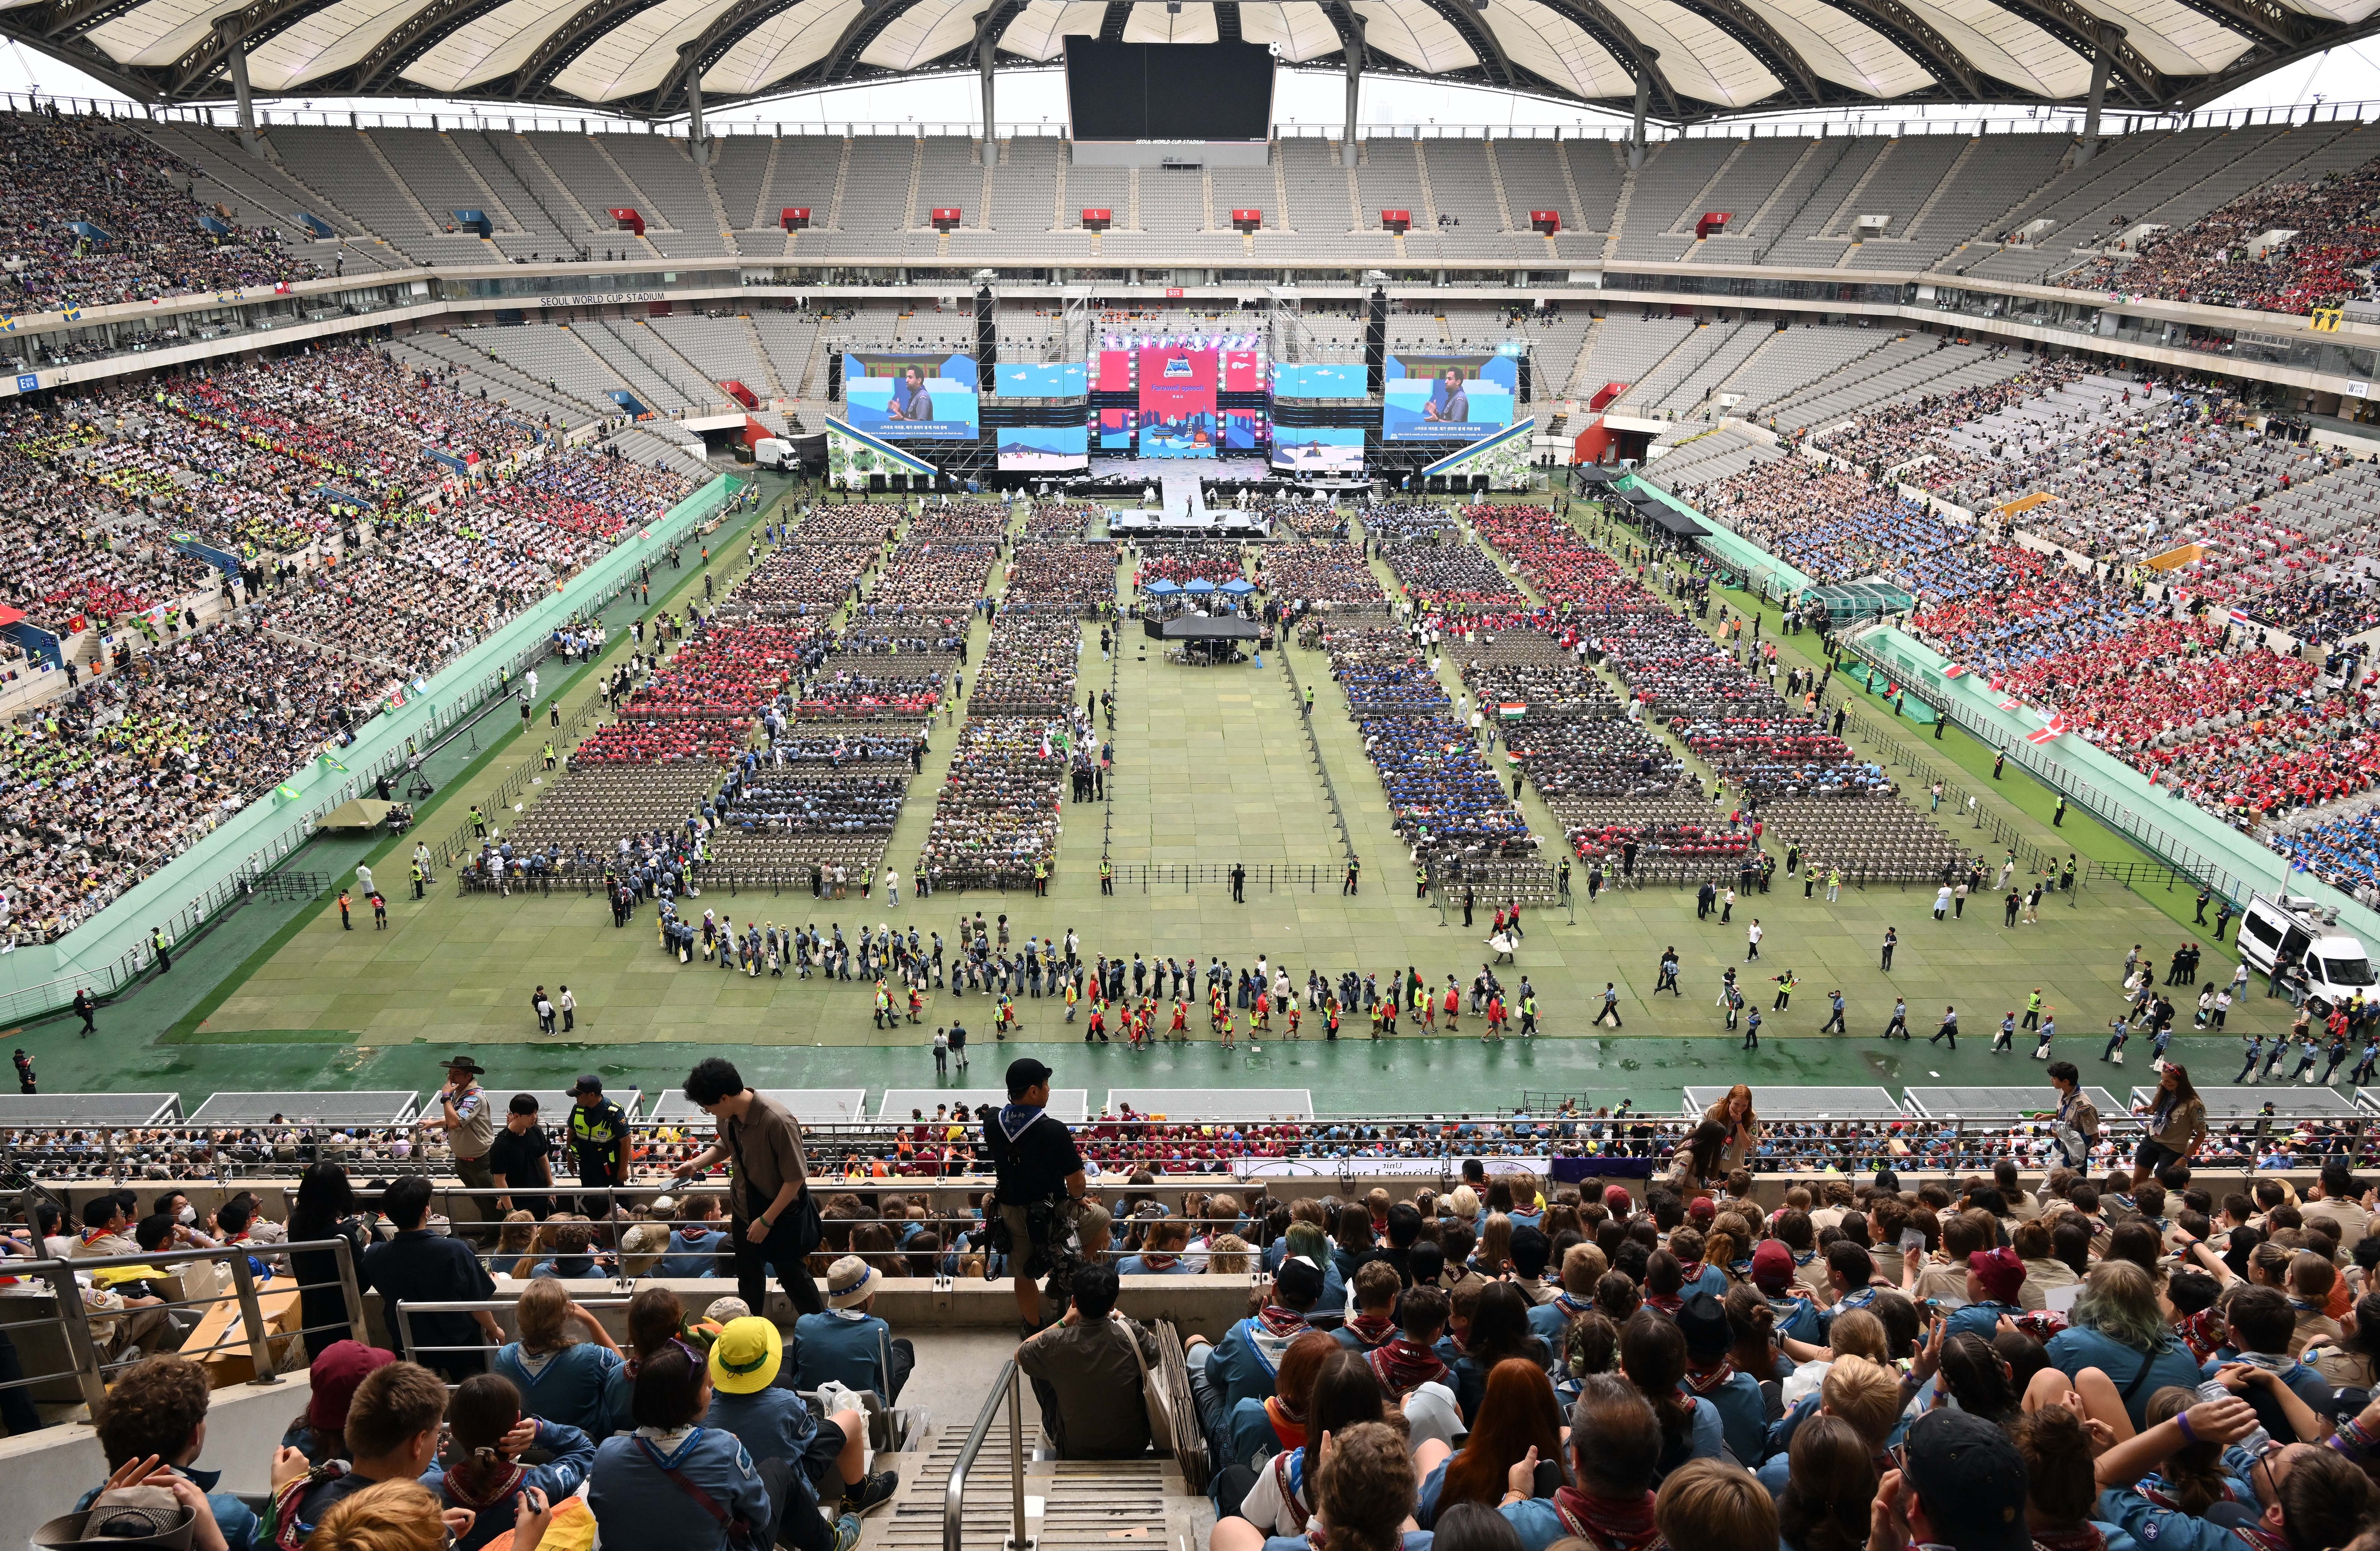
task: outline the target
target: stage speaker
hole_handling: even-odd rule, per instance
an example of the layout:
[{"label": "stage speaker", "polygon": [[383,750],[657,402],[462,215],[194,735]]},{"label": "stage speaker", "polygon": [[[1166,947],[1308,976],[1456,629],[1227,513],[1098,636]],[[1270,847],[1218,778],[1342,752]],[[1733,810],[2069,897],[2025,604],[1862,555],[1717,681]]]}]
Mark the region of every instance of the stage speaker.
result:
[{"label": "stage speaker", "polygon": [[1445,494],[1447,489],[1447,481],[1444,475],[1426,477],[1425,488],[1426,494]]},{"label": "stage speaker", "polygon": [[871,473],[868,477],[868,488],[871,494],[880,494],[888,490],[888,477],[880,473]]}]

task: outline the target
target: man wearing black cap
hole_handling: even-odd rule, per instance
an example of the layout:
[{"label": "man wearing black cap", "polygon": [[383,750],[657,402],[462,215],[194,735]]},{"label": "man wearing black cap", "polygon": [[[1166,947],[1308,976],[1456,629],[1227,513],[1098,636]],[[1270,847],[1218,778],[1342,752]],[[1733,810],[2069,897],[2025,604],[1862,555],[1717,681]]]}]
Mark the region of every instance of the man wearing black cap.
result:
[{"label": "man wearing black cap", "polygon": [[1707,1290],[1694,1290],[1684,1299],[1675,1317],[1688,1347],[1685,1386],[1695,1397],[1709,1401],[1718,1412],[1727,1446],[1738,1460],[1759,1459],[1764,1452],[1767,1423],[1765,1400],[1756,1376],[1738,1370],[1730,1360],[1733,1335],[1721,1300]]},{"label": "man wearing black cap", "polygon": [[1082,1202],[1087,1190],[1085,1165],[1065,1125],[1047,1113],[1051,1069],[1032,1057],[1018,1057],[1008,1066],[1005,1079],[1010,1104],[997,1109],[986,1105],[978,1110],[987,1149],[995,1165],[1000,1218],[1014,1278],[1014,1292],[1026,1337],[1043,1325],[1038,1278],[1051,1270],[1050,1247],[1072,1234],[1068,1206]]},{"label": "man wearing black cap", "polygon": [[1886,1474],[1872,1510],[1870,1551],[1888,1546],[1934,1545],[1954,1551],[2032,1551],[2033,1537],[2027,1518],[2028,1476],[2022,1457],[2006,1431],[1997,1423],[1961,1411],[1935,1410],[1924,1413],[1906,1434],[1902,1470]]},{"label": "man wearing black cap", "polygon": [[[583,1188],[600,1191],[625,1186],[628,1123],[622,1107],[604,1097],[602,1081],[592,1073],[580,1076],[571,1090],[574,1102],[568,1123],[569,1144]],[[615,1196],[593,1195],[582,1199],[582,1211],[589,1217],[601,1221],[616,1203]]]}]

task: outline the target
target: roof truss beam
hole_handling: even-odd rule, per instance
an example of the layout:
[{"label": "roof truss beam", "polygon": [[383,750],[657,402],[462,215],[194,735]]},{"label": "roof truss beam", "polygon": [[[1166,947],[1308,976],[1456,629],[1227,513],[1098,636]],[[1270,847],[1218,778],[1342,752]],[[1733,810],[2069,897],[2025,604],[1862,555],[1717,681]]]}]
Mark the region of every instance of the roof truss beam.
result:
[{"label": "roof truss beam", "polygon": [[1825,101],[1817,79],[1802,57],[1762,17],[1738,0],[1675,0],[1682,7],[1704,18],[1756,57],[1792,98],[1795,106],[1818,106]]},{"label": "roof truss beam", "polygon": [[2095,60],[2104,49],[2110,66],[2109,79],[2119,84],[2134,105],[2144,108],[2169,109],[2179,94],[2159,70],[2123,40],[2122,28],[2105,22],[2072,0],[1990,0],[1993,5],[2046,31],[2082,59]]},{"label": "roof truss beam", "polygon": [[1937,82],[1960,98],[1979,100],[1984,94],[1980,77],[1956,47],[1926,19],[1896,0],[1830,0],[1837,6],[1878,31],[1935,77]]},{"label": "roof truss beam", "polygon": [[513,77],[507,94],[525,101],[541,98],[554,77],[607,31],[658,4],[661,0],[589,0],[547,35]]}]

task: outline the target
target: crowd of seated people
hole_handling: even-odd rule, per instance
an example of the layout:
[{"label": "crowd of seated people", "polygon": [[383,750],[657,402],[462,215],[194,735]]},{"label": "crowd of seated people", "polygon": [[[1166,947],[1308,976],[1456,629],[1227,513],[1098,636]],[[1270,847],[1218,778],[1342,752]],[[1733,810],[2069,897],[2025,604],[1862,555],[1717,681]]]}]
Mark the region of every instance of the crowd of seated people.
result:
[{"label": "crowd of seated people", "polygon": [[66,116],[54,109],[0,115],[0,200],[19,214],[6,252],[6,312],[22,313],[93,307],[300,280],[321,272],[281,247],[276,234],[229,227],[223,234],[211,233],[199,224],[207,212],[191,198],[193,169],[123,126],[106,118]]},{"label": "crowd of seated people", "polygon": [[1569,615],[1642,611],[1654,605],[1643,590],[1609,554],[1586,543],[1547,507],[1522,504],[1500,504],[1465,508],[1464,517],[1535,590]]},{"label": "crowd of seated people", "polygon": [[1263,551],[1259,553],[1257,578],[1259,586],[1275,601],[1309,607],[1349,605],[1375,605],[1382,602],[1382,590],[1361,548],[1343,542],[1318,542]]},{"label": "crowd of seated people", "polygon": [[[2380,1490],[2364,1466],[2380,1436],[2359,1329],[2380,1310],[2359,1244],[2374,1225],[2343,1166],[2306,1202],[2215,1196],[2178,1166],[2162,1179],[2119,1172],[2106,1189],[2067,1169],[2027,1191],[2013,1168],[1908,1187],[1891,1172],[1765,1204],[1718,1166],[1738,1124],[1721,1110],[1644,1198],[1617,1186],[1593,1197],[1510,1174],[1408,1199],[1326,1199],[1251,1215],[1251,1239],[1276,1276],[1261,1304],[1219,1340],[1192,1340],[1193,1386],[1216,1475],[1216,1551],[1246,1551],[1305,1538],[1389,1551],[1405,1524],[1469,1545],[1694,1546],[1715,1551],[1936,1545],[1975,1551],[2037,1544],[2228,1545],[2246,1522],[2286,1551],[2350,1543],[2380,1530]],[[1085,1304],[1104,1304],[1110,1284],[1092,1278]]]},{"label": "crowd of seated people", "polygon": [[[1945,653],[1988,674],[1993,689],[2061,714],[2069,727],[2174,792],[2243,827],[2366,791],[2375,780],[2361,684],[2334,696],[2323,675],[2360,670],[2359,660],[2305,650],[2374,617],[2365,589],[2380,552],[2366,466],[2252,424],[2248,409],[2209,384],[2086,382],[2075,363],[2046,363],[2000,385],[1869,412],[1822,437],[1824,446],[1859,470],[1815,475],[1793,463],[1772,464],[1696,492],[1707,509],[1777,553],[1817,569],[1813,554],[1835,553],[1845,570],[1882,569],[1917,595],[1908,628]],[[1982,512],[2028,495],[2038,498],[1973,531],[1916,516],[1851,518],[1867,490],[1883,502],[1886,481],[1911,481]],[[2268,640],[2267,623],[2302,632],[2289,655]],[[1814,482],[1843,487],[1815,502],[1803,495]],[[2313,855],[2326,843],[2317,834],[2295,844]],[[2340,834],[2340,857],[2353,852],[2352,828]],[[1847,531],[1860,535],[1852,549],[1831,550]]]},{"label": "crowd of seated people", "polygon": [[[2081,288],[2299,315],[2370,293],[2366,271],[2380,252],[2370,210],[2380,191],[2380,162],[2312,180],[2291,179],[2262,186],[2182,226],[2152,232],[2140,239],[2130,256],[2101,256],[2061,277],[2058,283]],[[2257,240],[2277,230],[2292,234],[2262,254],[2252,250]]]},{"label": "crowd of seated people", "polygon": [[1064,614],[1071,617],[1088,617],[1113,610],[1116,593],[1116,558],[1110,545],[1036,539],[1029,526],[1025,540],[1014,546],[999,604],[1002,610]]},{"label": "crowd of seated people", "polygon": [[1378,550],[1391,570],[1402,596],[1416,605],[1444,613],[1465,614],[1512,607],[1522,602],[1519,592],[1488,557],[1452,529],[1427,541],[1392,541],[1380,543]]},{"label": "crowd of seated people", "polygon": [[1034,502],[1028,511],[1022,535],[1026,541],[1057,543],[1081,540],[1087,537],[1093,523],[1106,520],[1107,509],[1097,503],[1045,499]]},{"label": "crowd of seated people", "polygon": [[1420,861],[1430,866],[1476,860],[1532,856],[1540,843],[1468,727],[1450,715],[1409,714],[1356,714],[1357,731],[1379,777],[1395,827]]},{"label": "crowd of seated people", "polygon": [[1082,627],[1070,616],[1002,612],[994,622],[984,655],[975,671],[967,702],[969,714],[980,716],[1054,716],[1066,714],[1075,704],[1078,661],[1083,650]]},{"label": "crowd of seated people", "polygon": [[1328,653],[1330,675],[1340,685],[1352,714],[1359,718],[1376,714],[1439,714],[1451,711],[1452,701],[1432,668],[1432,650],[1417,640],[1415,627],[1387,624],[1335,624],[1326,618],[1317,642]]},{"label": "crowd of seated people", "polygon": [[864,541],[815,539],[808,536],[807,524],[795,531],[796,541],[776,546],[738,582],[726,606],[767,617],[831,616],[844,605],[858,598],[861,581],[880,554],[880,545]]},{"label": "crowd of seated people", "polygon": [[1062,786],[1073,746],[1091,735],[1070,719],[974,714],[963,725],[915,871],[930,890],[973,887],[1023,888],[1047,877],[1055,857],[1062,819]]},{"label": "crowd of seated people", "polygon": [[914,531],[893,550],[861,610],[869,620],[890,616],[898,618],[922,614],[944,616],[966,610],[981,596],[987,578],[1000,549],[995,542],[980,539],[921,538]]},{"label": "crowd of seated people", "polygon": [[1166,544],[1139,551],[1135,559],[1131,584],[1140,592],[1161,580],[1181,588],[1201,580],[1215,587],[1245,577],[1243,551],[1237,544],[1196,543]]}]

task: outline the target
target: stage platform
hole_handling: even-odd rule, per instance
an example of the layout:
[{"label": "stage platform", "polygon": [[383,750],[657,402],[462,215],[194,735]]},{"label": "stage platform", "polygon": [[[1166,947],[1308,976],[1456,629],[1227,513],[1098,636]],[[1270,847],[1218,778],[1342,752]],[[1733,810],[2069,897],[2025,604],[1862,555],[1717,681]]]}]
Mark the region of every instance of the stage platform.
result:
[{"label": "stage platform", "polygon": [[[1912,1086],[1902,1090],[1906,1106],[1912,1116],[1933,1119],[1957,1119],[1964,1117],[2004,1119],[2012,1117],[2054,1111],[2058,1103],[2056,1091],[2045,1084],[2034,1086]],[[2119,1118],[2127,1113],[2126,1103],[2107,1088],[2085,1085],[2082,1091],[2105,1119]]]},{"label": "stage platform", "polygon": [[1172,1123],[1252,1123],[1279,1118],[1311,1119],[1315,1114],[1310,1089],[1295,1088],[1112,1088],[1108,1093],[1107,1113],[1120,1116],[1127,1105],[1135,1116],[1161,1117]]},{"label": "stage platform", "polygon": [[[936,1089],[888,1088],[880,1098],[877,1117],[880,1120],[907,1121],[915,1110],[930,1117],[937,1105],[965,1106],[969,1114],[982,1105],[1003,1106],[1009,1102],[1005,1089]],[[1071,1125],[1082,1123],[1088,1114],[1087,1090],[1080,1088],[1052,1089],[1047,1112]]]}]

